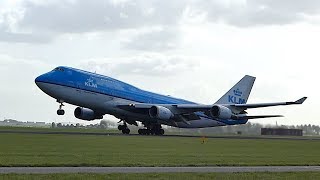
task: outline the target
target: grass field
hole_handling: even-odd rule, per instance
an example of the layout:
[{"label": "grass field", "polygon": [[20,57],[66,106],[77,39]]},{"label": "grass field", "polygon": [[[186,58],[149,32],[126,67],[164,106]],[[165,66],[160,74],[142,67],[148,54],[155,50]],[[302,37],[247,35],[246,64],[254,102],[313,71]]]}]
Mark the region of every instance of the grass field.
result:
[{"label": "grass field", "polygon": [[82,135],[33,134],[5,133],[0,135],[0,166],[238,166],[242,165],[246,166],[259,165],[320,165],[320,141],[278,140],[263,140],[227,139],[209,139],[205,144],[201,144],[201,138],[169,137],[139,136],[104,136]]},{"label": "grass field", "polygon": [[4,126],[0,126],[0,131],[17,131],[17,132],[21,131],[34,132],[72,132],[91,133],[119,133],[119,130],[115,129],[107,129],[89,128],[52,128],[42,127],[44,128],[38,127],[22,127]]},{"label": "grass field", "polygon": [[[24,127],[4,126],[0,126],[0,131],[2,132],[6,131],[25,132],[56,132],[61,133],[65,132],[82,133],[93,133],[106,134],[110,133],[123,134],[117,129],[110,129],[88,128],[61,128],[39,127]],[[293,139],[297,138],[302,139],[319,139],[320,141],[320,136],[264,136],[248,135],[226,134],[203,133],[199,132],[179,132],[179,128],[175,129],[170,129],[170,131],[166,130],[165,135],[181,135],[200,136],[198,137],[205,136],[213,136],[217,137],[221,136],[226,137],[226,136],[235,137],[265,137],[277,139],[278,138],[289,138]],[[131,130],[130,134],[138,134],[138,128],[134,126],[130,126]]]},{"label": "grass field", "polygon": [[166,179],[179,180],[195,180],[202,179],[206,180],[206,179],[210,180],[214,179],[225,180],[237,180],[241,179],[248,180],[253,180],[258,179],[263,180],[284,179],[293,180],[298,179],[296,180],[311,179],[309,180],[319,179],[320,173],[318,172],[306,172],[284,173],[266,173],[260,172],[262,173],[163,173],[131,174],[44,174],[40,175],[20,174],[0,174],[0,179],[7,180],[15,179],[20,180],[32,180],[41,179],[45,180],[52,179],[66,180],[75,179],[81,179],[108,180],[127,179],[138,180],[145,179],[158,180],[158,179],[162,180]]}]

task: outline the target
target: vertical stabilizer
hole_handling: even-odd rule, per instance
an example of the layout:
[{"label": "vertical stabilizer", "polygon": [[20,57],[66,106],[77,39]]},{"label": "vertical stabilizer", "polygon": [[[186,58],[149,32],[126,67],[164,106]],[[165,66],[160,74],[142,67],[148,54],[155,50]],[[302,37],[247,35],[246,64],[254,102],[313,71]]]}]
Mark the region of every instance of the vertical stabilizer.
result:
[{"label": "vertical stabilizer", "polygon": [[255,77],[254,77],[247,75],[246,75],[235,85],[225,94],[214,104],[246,104],[252,88],[255,80]]}]

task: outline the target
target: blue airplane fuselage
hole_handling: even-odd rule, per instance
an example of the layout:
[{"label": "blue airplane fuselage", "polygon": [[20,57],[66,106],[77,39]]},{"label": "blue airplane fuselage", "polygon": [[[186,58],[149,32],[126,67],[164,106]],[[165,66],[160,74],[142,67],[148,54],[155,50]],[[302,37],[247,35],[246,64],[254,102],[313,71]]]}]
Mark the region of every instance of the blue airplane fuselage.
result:
[{"label": "blue airplane fuselage", "polygon": [[[111,114],[120,119],[129,117],[138,121],[150,120],[150,117],[148,113],[144,113],[144,114],[126,111],[117,107],[119,105],[137,103],[162,104],[196,104],[196,103],[189,101],[169,96],[158,94],[143,90],[121,81],[102,75],[68,67],[61,66],[36,78],[35,81],[39,88],[47,94],[55,99],[78,106],[88,108],[104,114]],[[238,121],[228,120],[216,120],[201,113],[196,114],[202,119],[191,121],[189,125],[181,122],[176,123],[174,126],[185,128],[193,128],[210,127],[226,125],[243,124],[247,122],[247,120]],[[171,123],[162,120],[161,124],[172,125]]]}]

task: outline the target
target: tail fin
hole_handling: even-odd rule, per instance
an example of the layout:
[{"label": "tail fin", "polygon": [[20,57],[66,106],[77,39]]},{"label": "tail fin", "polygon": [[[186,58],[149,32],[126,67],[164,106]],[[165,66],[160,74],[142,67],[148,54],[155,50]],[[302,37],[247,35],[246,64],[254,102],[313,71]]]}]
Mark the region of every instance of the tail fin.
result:
[{"label": "tail fin", "polygon": [[252,88],[255,80],[255,77],[254,77],[247,75],[246,75],[235,85],[225,94],[214,104],[246,104]]}]

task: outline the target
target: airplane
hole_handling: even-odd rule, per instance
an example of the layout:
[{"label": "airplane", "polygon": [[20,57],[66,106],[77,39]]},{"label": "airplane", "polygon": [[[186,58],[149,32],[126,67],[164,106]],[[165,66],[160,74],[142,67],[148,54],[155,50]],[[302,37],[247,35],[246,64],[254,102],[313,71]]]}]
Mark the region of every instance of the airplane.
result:
[{"label": "airplane", "polygon": [[55,99],[60,104],[56,114],[64,116],[65,112],[63,109],[64,103],[68,103],[77,106],[74,111],[74,116],[79,119],[90,121],[98,119],[102,119],[105,114],[113,115],[123,123],[117,127],[124,134],[129,134],[130,130],[127,124],[139,126],[137,122],[141,122],[145,127],[137,131],[141,135],[164,135],[164,130],[161,125],[166,125],[181,128],[200,128],[220,126],[245,124],[251,119],[281,117],[281,115],[248,115],[246,110],[254,108],[258,108],[274,106],[302,104],[308,97],[304,97],[296,101],[288,102],[261,103],[247,104],[250,93],[256,78],[252,76],[246,75],[228,91],[216,102],[210,105],[200,104],[186,100],[164,95],[157,94],[152,92],[146,91],[129,84],[110,77],[70,67],[60,66],[47,73],[38,76],[35,80],[36,85],[45,93]]}]

